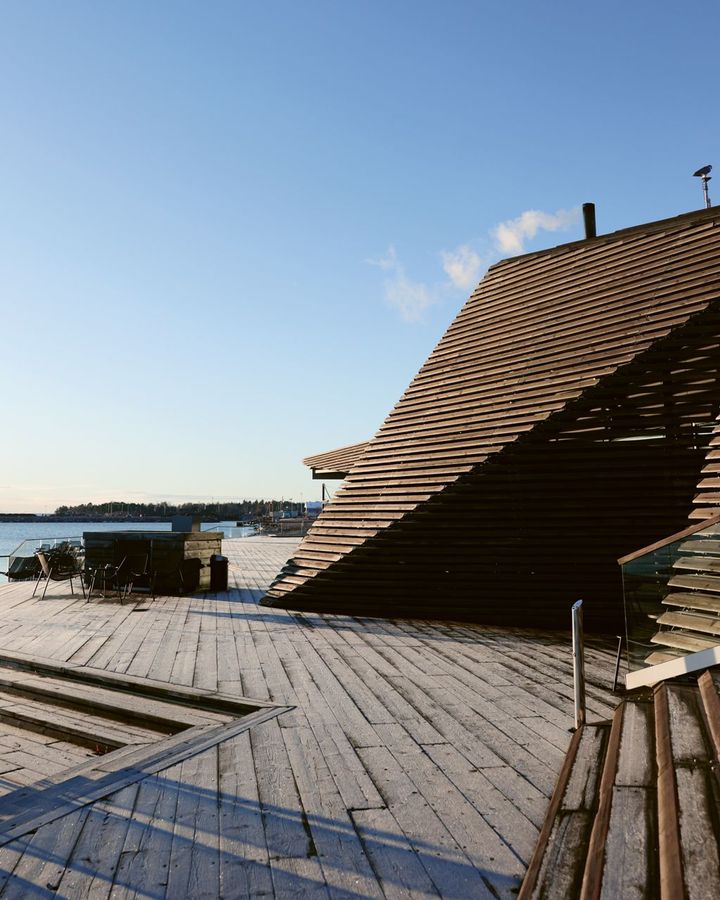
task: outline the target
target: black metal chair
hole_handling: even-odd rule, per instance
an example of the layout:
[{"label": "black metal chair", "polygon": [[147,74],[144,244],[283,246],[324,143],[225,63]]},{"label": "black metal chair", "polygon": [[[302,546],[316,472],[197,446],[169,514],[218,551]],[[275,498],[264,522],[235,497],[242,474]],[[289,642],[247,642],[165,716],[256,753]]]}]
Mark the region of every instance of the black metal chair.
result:
[{"label": "black metal chair", "polygon": [[32,596],[34,597],[41,580],[46,581],[41,599],[45,599],[49,581],[70,583],[71,592],[74,596],[73,579],[77,577],[81,585],[83,597],[86,598],[82,572],[78,567],[76,558],[41,550],[36,551],[35,555],[40,566],[40,571],[36,580]]},{"label": "black metal chair", "polygon": [[150,558],[148,554],[128,556],[122,579],[123,591],[121,595],[121,602],[134,591],[141,591],[147,593],[152,593],[153,583],[154,579],[149,567]]},{"label": "black metal chair", "polygon": [[93,567],[89,566],[85,566],[84,578],[89,580],[89,588],[86,597],[86,601],[89,602],[93,592],[98,584],[103,599],[106,597],[108,590],[115,590],[120,597],[122,603],[121,581],[125,564],[125,557],[117,565],[109,563]]}]

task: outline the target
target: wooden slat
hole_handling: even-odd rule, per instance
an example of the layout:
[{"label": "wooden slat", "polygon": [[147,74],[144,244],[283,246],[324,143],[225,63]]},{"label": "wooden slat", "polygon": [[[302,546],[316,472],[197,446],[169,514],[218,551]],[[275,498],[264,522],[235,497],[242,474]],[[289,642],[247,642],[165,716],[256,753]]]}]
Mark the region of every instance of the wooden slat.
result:
[{"label": "wooden slat", "polygon": [[669,594],[663,598],[662,603],[669,606],[702,610],[720,615],[720,595],[703,594],[699,592],[674,592]]},{"label": "wooden slat", "polygon": [[700,573],[720,574],[720,560],[713,557],[679,557],[673,564],[673,568],[690,570]]},{"label": "wooden slat", "polygon": [[[720,862],[715,826],[717,807],[714,767],[705,733],[705,723],[699,691],[694,687],[670,683],[656,692],[656,698],[665,695],[661,709],[667,709],[667,735],[665,739],[665,751],[669,742],[675,786],[677,809],[677,838],[682,861],[683,880],[687,896],[693,900],[720,894]],[[664,828],[662,818],[665,808],[662,799],[659,804],[661,815],[661,835]]]},{"label": "wooden slat", "polygon": [[651,642],[669,647],[687,651],[691,653],[714,647],[718,645],[718,639],[707,639],[677,631],[662,631],[652,636]]},{"label": "wooden slat", "polygon": [[[556,889],[570,897],[573,889],[579,889],[582,876],[581,860],[572,850],[566,854],[566,846],[576,847],[582,843],[584,832],[590,833],[591,821],[589,813],[593,799],[594,785],[598,783],[600,760],[597,753],[597,730],[588,726],[584,726],[575,732],[558,779],[535,851],[522,884],[517,900],[527,900],[544,896],[553,875],[553,863],[558,857],[567,855],[567,867],[558,879]],[[566,806],[566,796],[569,792],[570,796]]]},{"label": "wooden slat", "polygon": [[720,620],[719,618],[692,612],[677,612],[673,611],[664,613],[656,619],[658,624],[675,628],[680,628],[704,634],[710,637],[720,635]]},{"label": "wooden slat", "polygon": [[346,475],[354,465],[363,455],[367,446],[367,442],[360,443],[346,446],[322,453],[309,456],[303,459],[303,464],[315,470],[331,472]]}]

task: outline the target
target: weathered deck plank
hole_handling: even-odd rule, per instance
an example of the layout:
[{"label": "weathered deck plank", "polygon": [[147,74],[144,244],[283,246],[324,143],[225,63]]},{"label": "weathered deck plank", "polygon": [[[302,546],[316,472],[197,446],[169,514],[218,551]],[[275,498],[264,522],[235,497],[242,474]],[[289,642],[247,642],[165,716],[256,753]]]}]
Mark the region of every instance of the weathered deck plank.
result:
[{"label": "weathered deck plank", "polygon": [[[38,829],[34,835],[0,849],[0,893],[64,885],[69,895],[174,896],[192,886],[193,896],[313,895],[332,896],[512,896],[518,887],[538,833],[573,723],[569,641],[562,635],[438,622],[364,619],[262,608],[256,602],[297,542],[262,538],[224,543],[231,561],[230,588],[226,593],[169,598],[136,598],[122,605],[113,596],[86,604],[60,591],[42,604],[30,598],[31,585],[0,587],[0,647],[124,673],[293,705],[296,709]],[[589,648],[591,708],[601,713],[615,705],[607,686],[612,674],[612,647]]]}]

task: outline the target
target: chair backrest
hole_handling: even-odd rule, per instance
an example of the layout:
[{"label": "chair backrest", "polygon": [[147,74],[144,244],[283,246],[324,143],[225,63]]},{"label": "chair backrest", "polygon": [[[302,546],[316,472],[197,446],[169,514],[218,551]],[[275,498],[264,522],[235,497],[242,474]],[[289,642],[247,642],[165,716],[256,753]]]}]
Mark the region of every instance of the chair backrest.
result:
[{"label": "chair backrest", "polygon": [[36,556],[41,567],[42,571],[46,578],[49,578],[50,574],[50,567],[46,555],[41,551],[36,551]]},{"label": "chair backrest", "polygon": [[139,554],[135,554],[127,556],[126,571],[135,575],[147,575],[149,572],[148,568],[149,558],[148,554]]},{"label": "chair backrest", "polygon": [[116,541],[115,545],[115,562],[118,568],[122,565],[121,558],[124,562],[123,571],[131,573],[146,573],[148,569],[148,564],[150,553],[150,541],[146,539]]}]

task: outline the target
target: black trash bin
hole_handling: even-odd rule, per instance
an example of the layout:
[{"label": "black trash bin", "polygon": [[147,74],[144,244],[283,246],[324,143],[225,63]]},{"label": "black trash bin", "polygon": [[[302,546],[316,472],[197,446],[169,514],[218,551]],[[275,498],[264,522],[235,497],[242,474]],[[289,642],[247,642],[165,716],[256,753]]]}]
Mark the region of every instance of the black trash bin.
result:
[{"label": "black trash bin", "polygon": [[212,592],[226,591],[228,586],[228,558],[219,554],[212,554],[210,561],[210,588]]}]

